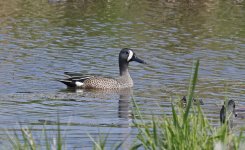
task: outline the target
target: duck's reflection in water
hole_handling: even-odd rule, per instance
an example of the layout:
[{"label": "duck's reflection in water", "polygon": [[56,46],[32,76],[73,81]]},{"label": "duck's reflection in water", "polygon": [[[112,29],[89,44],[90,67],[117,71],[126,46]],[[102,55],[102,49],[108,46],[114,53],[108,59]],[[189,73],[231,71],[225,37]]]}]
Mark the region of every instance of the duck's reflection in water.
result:
[{"label": "duck's reflection in water", "polygon": [[119,97],[118,113],[118,117],[121,118],[125,119],[129,119],[130,115],[131,116],[129,108],[129,104],[131,99],[132,91],[131,89],[125,89],[124,91],[120,92]]},{"label": "duck's reflection in water", "polygon": [[[103,99],[107,99],[112,97],[116,99],[118,99],[118,118],[121,118],[121,120],[125,119],[129,121],[129,120],[131,116],[131,111],[129,110],[129,106],[131,101],[131,97],[133,94],[133,90],[130,88],[126,88],[122,89],[108,89],[104,90],[96,89],[75,89],[75,92],[78,93],[79,93],[86,97],[90,97]],[[119,123],[119,126],[122,127],[128,127],[128,125],[122,124]],[[117,97],[119,98],[116,98]]]},{"label": "duck's reflection in water", "polygon": [[[107,90],[89,89],[75,89],[75,91],[72,91],[82,96],[88,98],[92,98],[97,100],[95,101],[102,100],[107,100],[101,102],[107,102],[108,104],[108,99],[114,103],[115,103],[114,100],[118,102],[117,111],[118,123],[117,121],[115,125],[113,122],[116,128],[109,129],[111,130],[111,131],[115,129],[116,130],[112,132],[116,132],[119,137],[124,140],[123,149],[127,149],[131,148],[129,147],[131,139],[130,137],[131,129],[130,122],[131,124],[131,114],[130,105],[133,93],[133,90],[130,88],[127,88],[123,89],[111,89]],[[113,123],[107,122],[107,125],[109,125]],[[104,110],[105,114],[109,110]],[[112,117],[116,115],[117,114],[111,114]],[[111,119],[115,121],[115,117]],[[101,109],[98,105],[98,110]],[[99,118],[102,120],[105,118]],[[111,137],[115,139],[117,137]],[[111,109],[109,108],[107,107],[107,109]],[[116,135],[111,135],[114,136]]]}]

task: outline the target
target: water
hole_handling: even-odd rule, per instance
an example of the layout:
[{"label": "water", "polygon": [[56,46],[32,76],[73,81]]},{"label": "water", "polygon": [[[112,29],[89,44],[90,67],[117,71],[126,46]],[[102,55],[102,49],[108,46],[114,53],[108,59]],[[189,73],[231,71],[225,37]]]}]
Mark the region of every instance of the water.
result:
[{"label": "water", "polygon": [[[58,116],[61,123],[62,132],[65,136],[66,147],[90,149],[92,144],[88,134],[95,138],[101,133],[109,133],[107,146],[112,147],[115,143],[128,138],[122,149],[127,149],[137,132],[132,126],[132,110],[131,93],[139,105],[145,118],[151,117],[152,114],[161,114],[162,110],[159,105],[163,107],[165,113],[170,115],[170,98],[179,98],[187,94],[188,86],[193,60],[200,58],[200,69],[196,93],[204,102],[203,108],[207,117],[211,120],[213,125],[219,125],[219,111],[223,102],[226,98],[236,100],[239,115],[235,122],[237,127],[244,125],[245,85],[245,15],[244,2],[240,3],[231,2],[196,4],[185,5],[176,3],[165,3],[161,1],[123,1],[119,0],[110,2],[80,2],[24,1],[19,0],[15,1],[0,1],[0,61],[0,97],[1,143],[6,143],[6,130],[12,131],[14,129],[18,130],[22,127],[32,127],[35,137],[41,135],[44,122],[48,121],[46,127],[51,138],[56,134]],[[66,90],[65,86],[54,79],[63,78],[63,72],[67,71],[91,73],[114,77],[118,75],[118,54],[122,47],[130,47],[134,49],[137,55],[146,61],[147,65],[130,63],[130,72],[135,84],[134,88],[129,91],[94,91],[80,90],[75,92]]]}]

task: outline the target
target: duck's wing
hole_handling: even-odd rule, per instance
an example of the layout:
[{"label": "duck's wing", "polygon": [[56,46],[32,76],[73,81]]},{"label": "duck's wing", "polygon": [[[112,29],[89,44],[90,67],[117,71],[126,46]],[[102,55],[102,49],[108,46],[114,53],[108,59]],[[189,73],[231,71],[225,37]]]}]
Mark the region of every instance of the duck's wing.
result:
[{"label": "duck's wing", "polygon": [[[104,76],[102,76],[94,74],[87,74],[71,72],[64,72],[64,74],[68,77],[64,79],[59,79],[58,81],[63,83],[68,86],[66,87],[77,88],[84,88],[84,83],[86,80],[86,86],[93,86],[94,82],[98,82],[95,84],[99,84],[99,82],[103,81],[103,83],[107,83],[116,82],[118,81],[113,78]],[[93,78],[93,80],[87,80],[90,79]],[[115,84],[117,83],[113,83]]]},{"label": "duck's wing", "polygon": [[97,76],[94,74],[81,73],[73,72],[64,72],[65,75],[69,77],[84,77],[93,76]]},{"label": "duck's wing", "polygon": [[95,77],[95,75],[84,74],[78,73],[68,72],[63,73],[68,76],[68,78],[57,80],[63,83],[69,87],[82,87],[84,81],[91,78]]},{"label": "duck's wing", "polygon": [[76,78],[76,77],[80,78],[83,77],[81,78],[86,77],[84,78],[89,77],[97,77],[106,78],[110,78],[117,79],[115,78],[110,76],[98,74],[92,74],[84,73],[80,72],[82,73],[74,72],[64,72],[65,75],[69,77],[73,77]]}]

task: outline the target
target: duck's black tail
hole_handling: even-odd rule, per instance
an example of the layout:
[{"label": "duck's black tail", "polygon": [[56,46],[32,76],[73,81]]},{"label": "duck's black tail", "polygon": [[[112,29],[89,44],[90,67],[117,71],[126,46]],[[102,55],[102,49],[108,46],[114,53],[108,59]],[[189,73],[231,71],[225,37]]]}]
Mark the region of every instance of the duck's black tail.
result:
[{"label": "duck's black tail", "polygon": [[56,80],[63,83],[68,87],[70,87],[75,88],[76,86],[75,82],[71,80],[63,79],[61,80]]}]

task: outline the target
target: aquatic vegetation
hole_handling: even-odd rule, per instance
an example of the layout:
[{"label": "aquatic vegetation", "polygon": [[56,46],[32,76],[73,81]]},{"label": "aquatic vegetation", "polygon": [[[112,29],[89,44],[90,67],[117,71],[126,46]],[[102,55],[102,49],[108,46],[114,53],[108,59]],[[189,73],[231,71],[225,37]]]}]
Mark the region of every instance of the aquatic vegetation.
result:
[{"label": "aquatic vegetation", "polygon": [[[58,120],[57,125],[57,130],[56,128],[57,133],[56,133],[55,137],[51,138],[44,125],[43,129],[42,135],[40,135],[39,139],[35,138],[33,135],[33,130],[30,128],[25,127],[21,127],[20,132],[21,132],[19,135],[18,131],[14,131],[14,135],[8,134],[8,140],[9,144],[5,147],[1,147],[5,149],[18,150],[40,150],[44,148],[47,150],[64,150],[65,148],[65,142],[62,137],[65,135],[62,135],[60,126],[60,122]],[[44,145],[42,145],[38,142],[44,143]]]},{"label": "aquatic vegetation", "polygon": [[135,112],[135,116],[139,116],[139,120],[134,122],[134,125],[138,128],[139,132],[137,136],[138,142],[132,149],[137,149],[142,146],[145,149],[183,149],[181,150],[188,149],[241,149],[241,140],[245,141],[244,140],[244,136],[242,136],[242,131],[240,131],[240,135],[238,136],[230,130],[228,125],[224,124],[219,127],[215,127],[210,124],[208,119],[204,115],[200,106],[201,105],[193,105],[193,99],[195,88],[197,82],[199,62],[198,60],[195,65],[189,87],[189,91],[187,105],[185,108],[176,106],[172,102],[172,116],[170,117],[163,115],[161,118],[153,116],[151,122],[151,123],[143,121],[140,110],[134,100]]}]

